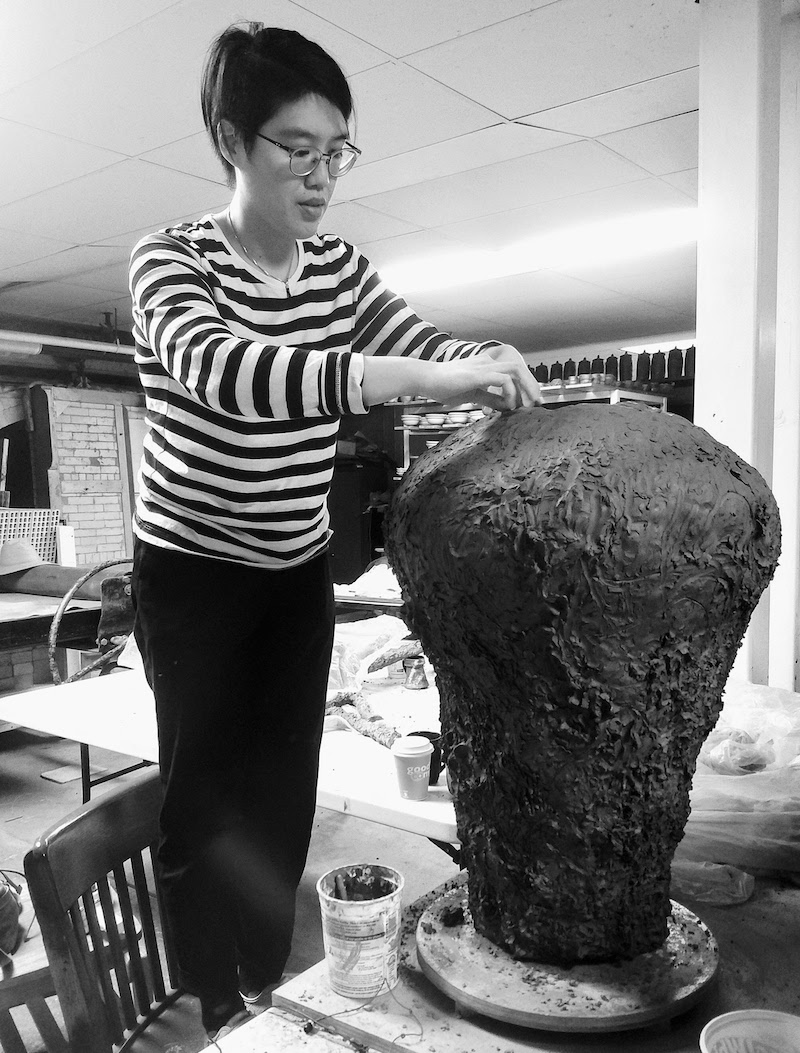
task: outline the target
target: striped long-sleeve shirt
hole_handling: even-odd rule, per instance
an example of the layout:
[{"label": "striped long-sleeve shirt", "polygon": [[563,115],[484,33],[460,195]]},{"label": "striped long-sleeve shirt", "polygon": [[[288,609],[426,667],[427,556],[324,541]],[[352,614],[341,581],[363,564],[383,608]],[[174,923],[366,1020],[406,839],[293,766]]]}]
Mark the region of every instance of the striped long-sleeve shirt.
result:
[{"label": "striped long-sleeve shirt", "polygon": [[274,569],[290,567],[311,559],[326,547],[330,533],[327,505],[341,414],[368,412],[362,397],[363,355],[405,355],[440,361],[465,356],[492,345],[455,340],[420,320],[404,301],[389,291],[364,256],[338,237],[326,235],[298,243],[299,263],[286,283],[270,279],[234,252],[212,216],[143,237],[133,251],[130,271],[137,367],[145,393],[147,423],[134,528],[138,536],[157,546]]}]

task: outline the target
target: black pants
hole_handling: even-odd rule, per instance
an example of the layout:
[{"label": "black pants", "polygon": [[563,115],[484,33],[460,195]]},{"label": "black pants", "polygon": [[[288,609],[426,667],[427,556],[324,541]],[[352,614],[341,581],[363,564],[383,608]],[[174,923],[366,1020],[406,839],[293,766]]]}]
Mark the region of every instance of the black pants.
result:
[{"label": "black pants", "polygon": [[297,888],[305,864],[315,808],[318,760],[335,613],[326,555],[300,567],[277,571],[248,568],[229,562],[180,554],[136,541],[133,578],[137,641],[156,701],[161,772],[165,790],[158,867],[167,925],[175,948],[181,985],[200,998],[206,1027],[223,1021],[241,1005],[239,970],[250,988],[279,980],[290,951]]}]

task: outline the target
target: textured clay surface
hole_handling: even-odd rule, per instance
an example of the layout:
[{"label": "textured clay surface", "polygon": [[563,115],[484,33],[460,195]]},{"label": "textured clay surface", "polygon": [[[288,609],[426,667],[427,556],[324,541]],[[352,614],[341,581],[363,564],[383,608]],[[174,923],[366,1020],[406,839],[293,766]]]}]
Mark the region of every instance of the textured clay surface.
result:
[{"label": "textured clay surface", "polygon": [[690,784],[700,746],[719,716],[722,690],[754,607],[776,566],[781,541],[777,506],[762,477],[726,447],[682,418],[636,406],[582,406],[548,410],[537,408],[496,415],[458,432],[416,462],[395,493],[386,526],[387,553],[403,590],[408,621],[436,670],[442,705],[442,724],[475,929],[515,957],[558,964],[627,959],[661,946],[668,931],[670,862],[688,817]]}]

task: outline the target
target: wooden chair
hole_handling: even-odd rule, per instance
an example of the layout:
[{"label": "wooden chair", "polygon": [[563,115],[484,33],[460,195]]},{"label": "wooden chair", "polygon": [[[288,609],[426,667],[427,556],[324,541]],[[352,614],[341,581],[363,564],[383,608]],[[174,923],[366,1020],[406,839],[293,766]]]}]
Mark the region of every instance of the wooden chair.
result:
[{"label": "wooden chair", "polygon": [[24,864],[33,906],[40,924],[54,985],[64,1016],[70,1050],[74,1053],[111,1053],[163,1049],[171,1043],[203,1035],[196,1002],[172,985],[173,970],[168,944],[158,926],[158,900],[152,869],[158,834],[161,788],[157,769],[147,769],[130,775],[125,782],[78,809],[43,835],[26,855]]},{"label": "wooden chair", "polygon": [[[60,1014],[55,999],[56,992],[39,928],[33,916],[29,899],[23,894],[24,911],[21,920],[27,930],[25,940],[7,964],[3,965],[0,980],[0,1048],[5,1053],[27,1053],[26,1041],[32,1036],[34,1027],[49,1053],[67,1053],[67,1042],[59,1027]],[[23,1006],[32,1022],[22,1018]],[[12,1010],[20,1010],[16,1018],[12,1014]]]}]

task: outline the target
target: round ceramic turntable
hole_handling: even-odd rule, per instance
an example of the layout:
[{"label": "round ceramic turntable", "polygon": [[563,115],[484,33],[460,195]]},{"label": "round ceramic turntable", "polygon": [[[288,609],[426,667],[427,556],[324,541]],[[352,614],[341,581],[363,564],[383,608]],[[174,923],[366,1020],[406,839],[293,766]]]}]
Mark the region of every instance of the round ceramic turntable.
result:
[{"label": "round ceramic turntable", "polygon": [[692,1006],[715,976],[719,959],[718,945],[706,925],[689,910],[673,901],[667,939],[660,948],[623,963],[578,965],[568,968],[517,960],[476,932],[469,913],[466,874],[447,884],[420,916],[416,932],[417,957],[423,972],[433,984],[464,1009],[520,1026],[560,1032],[592,1032],[629,1030],[678,1015]]}]

